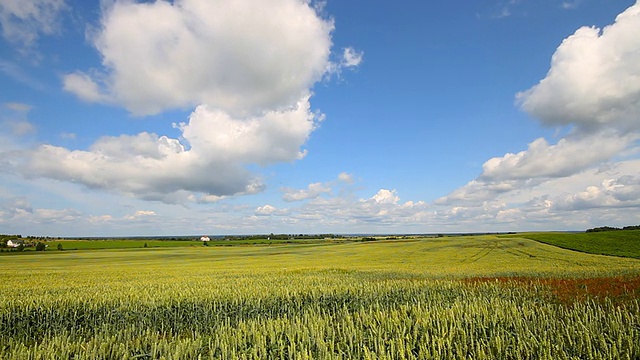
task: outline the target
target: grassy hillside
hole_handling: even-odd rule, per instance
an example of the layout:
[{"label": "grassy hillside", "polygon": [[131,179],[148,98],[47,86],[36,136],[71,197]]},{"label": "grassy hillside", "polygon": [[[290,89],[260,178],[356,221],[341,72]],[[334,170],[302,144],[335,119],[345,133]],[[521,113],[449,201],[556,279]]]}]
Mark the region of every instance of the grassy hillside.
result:
[{"label": "grassy hillside", "polygon": [[552,232],[544,233],[524,233],[515,236],[534,240],[567,249],[575,250],[587,253],[635,258],[640,258],[640,230],[622,230],[618,231],[614,231],[583,233],[556,233]]}]

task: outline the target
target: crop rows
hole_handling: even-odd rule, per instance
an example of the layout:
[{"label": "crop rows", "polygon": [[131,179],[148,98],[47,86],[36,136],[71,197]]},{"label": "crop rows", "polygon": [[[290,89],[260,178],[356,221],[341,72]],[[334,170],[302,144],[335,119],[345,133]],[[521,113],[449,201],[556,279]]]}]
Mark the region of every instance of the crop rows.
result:
[{"label": "crop rows", "polygon": [[33,290],[34,296],[24,297],[24,285],[3,289],[4,300],[0,307],[0,359],[233,359],[237,358],[258,359],[421,359],[440,358],[463,359],[632,359],[640,357],[640,304],[637,299],[614,305],[611,301],[583,301],[568,305],[557,301],[541,286],[524,287],[508,282],[465,283],[452,280],[389,279],[369,273],[339,273],[311,271],[283,274],[219,276],[214,279],[203,276],[180,282],[156,282],[150,277],[122,284],[87,280],[65,287],[60,284]]}]

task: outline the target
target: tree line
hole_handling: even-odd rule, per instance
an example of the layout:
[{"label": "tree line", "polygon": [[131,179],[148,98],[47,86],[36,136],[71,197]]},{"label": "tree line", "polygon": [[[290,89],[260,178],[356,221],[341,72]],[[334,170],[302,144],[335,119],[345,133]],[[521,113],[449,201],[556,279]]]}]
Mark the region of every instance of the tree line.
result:
[{"label": "tree line", "polygon": [[587,233],[596,232],[614,231],[627,230],[640,230],[640,225],[635,225],[631,226],[626,226],[621,228],[615,227],[606,226],[593,228],[589,229],[586,230]]}]

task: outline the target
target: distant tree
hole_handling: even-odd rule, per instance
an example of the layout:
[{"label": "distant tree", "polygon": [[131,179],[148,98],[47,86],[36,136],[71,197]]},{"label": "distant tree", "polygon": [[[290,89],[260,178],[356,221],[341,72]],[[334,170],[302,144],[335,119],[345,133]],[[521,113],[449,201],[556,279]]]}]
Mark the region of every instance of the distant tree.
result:
[{"label": "distant tree", "polygon": [[42,242],[38,242],[36,245],[35,250],[38,251],[45,251],[46,247],[46,244]]},{"label": "distant tree", "polygon": [[25,246],[23,245],[25,244],[19,244],[19,246],[15,249],[20,252],[23,251],[24,251]]},{"label": "distant tree", "polygon": [[148,245],[145,241],[144,246],[145,249],[146,247],[147,249]]},{"label": "distant tree", "polygon": [[586,232],[598,232],[613,231],[622,230],[619,228],[612,227],[606,226],[602,226],[604,227],[598,227],[586,230]]},{"label": "distant tree", "polygon": [[63,251],[63,247],[62,243],[58,243],[57,248],[57,250],[62,251]]}]

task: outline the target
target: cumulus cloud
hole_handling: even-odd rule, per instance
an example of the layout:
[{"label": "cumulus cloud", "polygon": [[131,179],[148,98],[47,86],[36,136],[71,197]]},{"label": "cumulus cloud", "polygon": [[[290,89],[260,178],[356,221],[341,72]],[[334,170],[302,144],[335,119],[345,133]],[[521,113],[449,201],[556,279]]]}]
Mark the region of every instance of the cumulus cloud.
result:
[{"label": "cumulus cloud", "polygon": [[257,208],[255,211],[256,215],[270,215],[276,212],[277,210],[276,208],[268,204]]},{"label": "cumulus cloud", "polygon": [[41,34],[50,35],[59,31],[60,13],[67,7],[64,0],[3,0],[0,4],[0,26],[2,29],[2,34],[5,39],[15,44],[28,48],[32,46]]},{"label": "cumulus cloud", "polygon": [[589,186],[582,191],[572,194],[559,197],[553,202],[553,206],[561,210],[582,210],[607,207],[608,208],[623,208],[640,206],[640,177],[632,175],[625,175],[621,177],[603,180],[600,184],[593,186]]},{"label": "cumulus cloud", "polygon": [[[102,68],[71,72],[63,76],[63,88],[83,100],[120,106],[137,115],[151,115],[170,109],[195,107],[187,122],[173,124],[182,134],[176,138],[146,132],[100,138],[87,150],[73,150],[46,144],[30,151],[22,151],[6,156],[3,165],[28,177],[45,177],[164,203],[212,203],[231,196],[260,192],[265,187],[260,177],[247,169],[253,165],[266,166],[276,163],[300,160],[307,155],[302,147],[324,116],[320,112],[311,110],[309,101],[312,87],[335,67],[355,67],[361,62],[362,53],[350,48],[345,49],[337,66],[330,59],[334,21],[320,16],[310,2],[304,0],[226,1],[190,0],[142,2],[118,0],[104,3],[99,25],[91,32],[90,41],[102,58]],[[312,187],[304,193],[290,194],[290,198],[311,197],[326,190]]]},{"label": "cumulus cloud", "polygon": [[395,204],[399,201],[399,197],[397,196],[395,188],[394,190],[380,189],[370,200],[378,204]]},{"label": "cumulus cloud", "polygon": [[44,177],[77,183],[89,187],[122,193],[148,200],[154,200],[168,203],[211,202],[226,196],[255,193],[262,190],[264,186],[258,177],[247,170],[245,166],[251,164],[268,165],[278,162],[300,160],[306,153],[300,149],[316,126],[315,115],[311,113],[308,99],[303,99],[293,108],[283,111],[271,111],[260,117],[239,120],[230,117],[227,113],[202,106],[197,107],[189,118],[189,122],[175,125],[182,133],[181,140],[144,132],[134,135],[124,135],[116,137],[104,137],[98,140],[87,150],[71,150],[51,145],[42,145],[36,149],[11,155],[11,166],[27,177]]},{"label": "cumulus cloud", "polygon": [[550,230],[549,226],[555,226],[559,229],[583,229],[605,223],[618,226],[638,223],[637,211],[631,210],[640,207],[640,160],[626,160],[599,167],[595,166],[565,177],[550,178],[543,181],[516,181],[514,186],[506,186],[500,190],[491,189],[496,184],[471,182],[434,204],[437,214],[432,220],[434,224],[449,224],[454,223],[460,226],[479,224],[492,231],[541,229]]},{"label": "cumulus cloud", "polygon": [[469,182],[465,185],[453,191],[449,194],[434,201],[434,204],[439,205],[449,205],[453,206],[461,204],[479,204],[489,200],[494,199],[501,194],[510,192],[527,185],[526,181],[519,180],[505,181],[485,181],[477,179]]},{"label": "cumulus cloud", "polygon": [[572,125],[579,131],[598,131],[604,128],[622,131],[640,131],[640,39],[637,35],[640,31],[640,3],[636,3],[617,16],[614,23],[601,29],[594,27],[582,27],[563,41],[552,57],[550,70],[544,79],[530,89],[517,95],[518,101],[523,109],[547,125]]},{"label": "cumulus cloud", "polygon": [[263,206],[262,206],[255,209],[255,215],[258,216],[269,216],[273,215],[284,216],[288,215],[289,213],[288,209],[279,209],[275,207],[268,204]]},{"label": "cumulus cloud", "polygon": [[608,160],[622,151],[639,138],[631,135],[621,137],[608,134],[595,134],[597,135],[575,138],[562,138],[556,145],[551,145],[543,138],[537,139],[530,143],[528,149],[515,154],[510,153],[500,157],[493,158],[484,163],[480,179],[494,181],[568,176],[589,167]]},{"label": "cumulus cloud", "polygon": [[105,88],[100,89],[98,81],[86,74],[77,72],[65,76],[65,88],[85,100],[102,101],[106,99],[98,94],[106,94],[131,112],[140,115],[154,114],[167,109],[188,107],[203,104],[228,112],[233,116],[254,116],[263,112],[287,107],[309,94],[310,87],[323,76],[329,60],[333,22],[320,17],[307,1],[295,0],[237,1],[180,0],[173,2],[150,2],[115,1],[104,10],[99,29],[91,40],[103,59]]},{"label": "cumulus cloud", "polygon": [[[435,202],[436,205],[469,206],[499,201],[506,204],[509,211],[500,216],[505,219],[521,214],[550,215],[550,210],[626,206],[618,197],[635,197],[635,187],[631,185],[617,186],[636,177],[635,173],[627,167],[619,167],[616,162],[637,153],[637,142],[640,137],[640,54],[640,3],[636,3],[618,16],[613,24],[602,29],[583,27],[563,41],[553,56],[548,74],[534,87],[516,95],[521,108],[547,125],[572,126],[570,134],[553,145],[543,138],[536,139],[523,151],[493,158],[485,162],[479,177]],[[625,169],[616,181],[592,175],[603,165]],[[535,204],[536,209],[546,209],[540,212],[528,211],[527,204]],[[603,182],[617,185],[612,188],[603,187]]]}]

